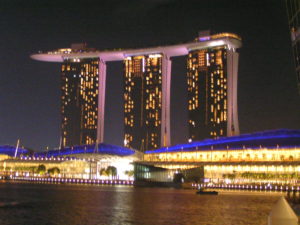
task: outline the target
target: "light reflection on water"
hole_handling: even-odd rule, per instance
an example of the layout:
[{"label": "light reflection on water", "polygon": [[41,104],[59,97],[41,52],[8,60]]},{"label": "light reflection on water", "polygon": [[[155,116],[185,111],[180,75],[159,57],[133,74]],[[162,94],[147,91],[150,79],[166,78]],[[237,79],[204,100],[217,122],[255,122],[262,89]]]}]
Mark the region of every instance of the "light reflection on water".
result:
[{"label": "light reflection on water", "polygon": [[43,224],[52,225],[87,224],[136,224],[140,225],[165,224],[172,224],[181,225],[185,224],[216,225],[267,225],[267,217],[271,210],[272,206],[279,198],[280,194],[270,193],[232,192],[223,192],[217,196],[204,196],[196,195],[194,190],[186,190],[155,188],[137,188],[121,186],[101,186],[79,185],[69,185],[10,183],[0,183],[0,225],[14,224],[39,225]]}]

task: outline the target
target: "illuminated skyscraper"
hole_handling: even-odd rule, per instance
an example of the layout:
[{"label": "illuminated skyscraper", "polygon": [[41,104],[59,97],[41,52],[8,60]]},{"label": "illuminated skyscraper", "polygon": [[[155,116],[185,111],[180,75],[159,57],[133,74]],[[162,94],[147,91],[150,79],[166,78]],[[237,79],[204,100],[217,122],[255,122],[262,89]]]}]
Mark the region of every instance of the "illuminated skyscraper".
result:
[{"label": "illuminated skyscraper", "polygon": [[124,60],[125,71],[124,76],[124,120],[125,126],[124,133],[124,141],[125,146],[141,150],[155,149],[161,146],[161,126],[162,104],[162,54],[150,54],[152,55],[147,55],[128,57]]},{"label": "illuminated skyscraper", "polygon": [[61,111],[62,121],[61,125],[62,133],[62,145],[65,146],[81,145],[86,144],[92,144],[96,142],[97,136],[97,127],[98,105],[98,74],[99,60],[98,58],[76,59],[71,58],[71,59],[66,58],[62,65],[61,72],[61,87],[62,91],[61,100]]},{"label": "illuminated skyscraper", "polygon": [[[238,53],[228,44],[224,42],[224,44],[204,46],[200,48],[190,49],[187,61],[187,73],[188,95],[188,108],[189,140],[201,140],[207,138],[214,138],[224,136],[231,136],[239,134],[239,130],[237,112],[237,79]],[[208,39],[217,39],[223,37],[220,35],[214,35],[201,37],[196,41],[202,41]],[[240,39],[237,35],[230,34],[231,39],[232,38]]]},{"label": "illuminated skyscraper", "polygon": [[[96,50],[86,47],[86,44],[72,44],[70,48],[61,49],[45,53],[40,53],[31,57],[38,60],[53,62],[61,62],[61,142],[60,147],[79,145],[90,144],[103,141],[104,114],[105,84],[106,67],[105,63],[98,55],[92,54]],[[82,57],[80,56],[87,53],[92,55]]]},{"label": "illuminated skyscraper", "polygon": [[104,141],[104,122],[106,70],[106,62],[113,61],[123,61],[124,67],[124,146],[143,151],[171,145],[170,132],[170,100],[171,78],[171,57],[188,55],[188,64],[187,71],[189,98],[189,128],[191,141],[208,137],[230,136],[239,134],[237,114],[237,75],[238,55],[235,50],[241,46],[241,40],[236,34],[222,33],[209,36],[201,36],[195,41],[181,44],[140,49],[125,49],[106,51],[98,51],[79,45],[73,45],[71,49],[63,49],[30,55],[34,60],[62,63],[62,146],[70,146],[80,144],[90,144],[97,141],[100,143]]},{"label": "illuminated skyscraper", "polygon": [[292,44],[293,53],[296,70],[297,81],[299,94],[300,94],[300,0],[286,0],[287,13],[288,17],[288,21],[291,34]]}]

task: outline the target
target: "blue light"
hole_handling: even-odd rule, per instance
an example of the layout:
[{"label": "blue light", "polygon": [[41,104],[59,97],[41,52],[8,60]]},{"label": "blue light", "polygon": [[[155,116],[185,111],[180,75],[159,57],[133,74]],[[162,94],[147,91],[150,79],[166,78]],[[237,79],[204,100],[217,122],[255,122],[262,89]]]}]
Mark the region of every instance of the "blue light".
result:
[{"label": "blue light", "polygon": [[210,36],[207,36],[203,37],[199,37],[199,41],[206,41],[210,40]]},{"label": "blue light", "polygon": [[106,154],[122,156],[126,156],[131,155],[135,153],[134,150],[133,150],[126,148],[102,143],[98,145],[98,148],[95,147],[95,145],[84,145],[78,146],[68,147],[58,150],[50,150],[46,152],[42,152],[34,153],[35,158],[36,157],[53,157],[69,155],[82,154],[89,154],[93,153],[98,154]]},{"label": "blue light", "polygon": [[251,134],[246,134],[238,136],[228,137],[224,137],[216,139],[208,139],[201,141],[194,142],[185,144],[181,144],[169,147],[162,148],[144,152],[147,154],[159,153],[168,152],[193,151],[198,150],[209,150],[213,149],[218,150],[237,149],[241,149],[245,146],[248,148],[257,149],[263,147],[270,147],[274,148],[278,145],[281,147],[293,147],[300,146],[300,130],[294,130],[282,129],[278,130],[259,132]]},{"label": "blue light", "polygon": [[[4,146],[0,146],[0,154],[2,154],[14,157],[16,148],[15,146],[5,145]],[[17,154],[17,158],[18,157],[22,155],[26,155],[30,153],[29,150],[22,148],[18,148]]]}]

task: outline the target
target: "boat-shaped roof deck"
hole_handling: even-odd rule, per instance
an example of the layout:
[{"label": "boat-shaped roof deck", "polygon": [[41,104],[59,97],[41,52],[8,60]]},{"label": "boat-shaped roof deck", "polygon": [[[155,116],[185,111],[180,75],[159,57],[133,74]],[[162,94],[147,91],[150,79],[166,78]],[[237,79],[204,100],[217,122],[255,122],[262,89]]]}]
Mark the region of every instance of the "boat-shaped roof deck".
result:
[{"label": "boat-shaped roof deck", "polygon": [[230,33],[221,33],[209,36],[204,36],[198,37],[195,41],[181,44],[162,46],[151,47],[147,48],[131,49],[125,49],[103,50],[104,51],[96,50],[74,50],[70,48],[60,49],[54,51],[44,52],[46,53],[41,52],[31,55],[32,59],[40,61],[55,62],[62,62],[66,59],[70,58],[74,58],[78,59],[83,58],[99,58],[104,61],[119,61],[123,60],[127,57],[154,54],[164,54],[170,57],[180,56],[187,55],[189,51],[208,48],[213,47],[222,46],[226,46],[230,49],[236,49],[241,47],[241,39],[238,35]]}]

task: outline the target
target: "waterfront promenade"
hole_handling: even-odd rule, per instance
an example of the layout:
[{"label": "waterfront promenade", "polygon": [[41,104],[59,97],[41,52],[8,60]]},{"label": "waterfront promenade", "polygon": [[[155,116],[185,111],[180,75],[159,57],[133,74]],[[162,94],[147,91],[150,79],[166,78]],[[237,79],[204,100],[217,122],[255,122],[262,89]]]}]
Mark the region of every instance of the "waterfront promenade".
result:
[{"label": "waterfront promenade", "polygon": [[114,180],[110,179],[87,179],[67,178],[63,178],[43,177],[17,177],[13,176],[9,178],[9,179],[13,181],[27,182],[32,183],[46,183],[65,184],[92,184],[111,185],[133,185],[135,181],[129,180],[122,180],[118,179]]}]

